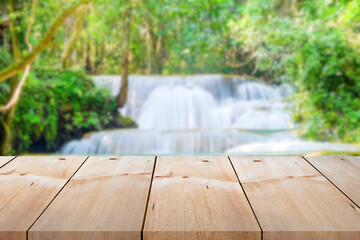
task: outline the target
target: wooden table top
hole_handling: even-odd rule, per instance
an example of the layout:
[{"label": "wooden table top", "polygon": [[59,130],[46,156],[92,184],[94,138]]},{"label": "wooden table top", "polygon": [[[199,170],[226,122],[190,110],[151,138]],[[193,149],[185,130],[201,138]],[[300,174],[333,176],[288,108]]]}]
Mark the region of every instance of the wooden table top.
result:
[{"label": "wooden table top", "polygon": [[0,240],[80,240],[145,239],[149,240],[182,239],[216,239],[220,240],[263,239],[360,239],[360,157],[338,157],[264,156],[260,157],[226,156],[165,156],[40,156],[30,157],[0,157]]}]

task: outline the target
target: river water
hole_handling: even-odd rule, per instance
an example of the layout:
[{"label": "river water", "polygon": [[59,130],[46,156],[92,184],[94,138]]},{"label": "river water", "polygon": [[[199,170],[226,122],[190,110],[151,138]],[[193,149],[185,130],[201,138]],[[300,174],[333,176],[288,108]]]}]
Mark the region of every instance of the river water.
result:
[{"label": "river water", "polygon": [[[159,155],[176,154],[189,154],[268,155],[301,154],[322,151],[360,151],[356,146],[348,144],[304,141],[298,135],[298,126],[292,123],[291,110],[293,103],[289,101],[289,96],[293,93],[290,85],[268,85],[262,82],[237,76],[211,75],[193,75],[191,76],[129,76],[129,82],[128,99],[125,107],[119,110],[123,115],[132,117],[138,124],[138,129],[122,129],[92,133],[79,140],[74,140],[64,145],[59,152],[63,154],[112,154],[135,155],[155,154]],[[114,96],[118,93],[120,82],[120,76],[97,76],[92,78],[97,85],[111,90]]]}]

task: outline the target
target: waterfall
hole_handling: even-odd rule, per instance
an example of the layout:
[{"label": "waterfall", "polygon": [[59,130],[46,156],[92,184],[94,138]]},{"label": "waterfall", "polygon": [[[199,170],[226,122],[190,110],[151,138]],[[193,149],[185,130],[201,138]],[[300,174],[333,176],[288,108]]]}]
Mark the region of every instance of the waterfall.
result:
[{"label": "waterfall", "polygon": [[[61,154],[201,154],[259,154],[263,152],[267,154],[275,154],[302,153],[323,150],[343,150],[360,151],[354,145],[306,142],[297,136],[297,126],[292,123],[290,110],[293,104],[283,100],[293,92],[290,85],[271,86],[262,82],[237,76],[209,75],[195,75],[193,76],[129,76],[128,97],[126,105],[120,111],[123,115],[130,116],[138,123],[138,129],[122,129],[92,133],[87,137],[67,143],[60,150]],[[114,97],[118,93],[121,81],[119,76],[97,76],[92,78],[97,85],[111,90]]]},{"label": "waterfall", "polygon": [[190,85],[184,86],[171,86],[165,85],[157,88],[150,94],[144,104],[143,104],[141,113],[137,121],[140,129],[170,130],[173,129],[188,129],[205,128],[218,127],[220,124],[215,110],[217,109],[217,104],[213,96],[205,90],[199,87]]}]

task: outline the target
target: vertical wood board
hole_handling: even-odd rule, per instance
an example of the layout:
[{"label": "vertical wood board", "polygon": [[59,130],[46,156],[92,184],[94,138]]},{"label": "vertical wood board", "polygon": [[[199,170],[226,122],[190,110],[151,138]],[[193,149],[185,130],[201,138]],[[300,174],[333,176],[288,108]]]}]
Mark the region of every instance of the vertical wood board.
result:
[{"label": "vertical wood board", "polygon": [[45,157],[18,157],[0,169],[0,240],[26,240],[26,232],[54,198],[56,195],[81,165],[85,161],[86,157],[64,157],[49,156]]},{"label": "vertical wood board", "polygon": [[227,157],[158,157],[145,222],[144,233],[144,240],[150,240],[155,239],[159,240],[172,239],[217,239],[221,240],[242,239],[261,239],[261,233],[260,229],[249,205],[239,183],[235,173]]},{"label": "vertical wood board", "polygon": [[344,195],[314,168],[310,164],[300,157],[231,157],[232,162],[257,217],[263,230],[264,239],[360,239],[360,210]]},{"label": "vertical wood board", "polygon": [[335,185],[349,197],[353,201],[360,207],[360,157],[354,157],[346,156],[348,157],[326,156],[320,157],[306,157],[307,160],[315,167]]},{"label": "vertical wood board", "polygon": [[96,240],[100,239],[104,240],[121,239],[125,240],[140,239],[141,235],[141,230],[143,222],[151,180],[155,157],[144,157],[90,157],[86,162],[29,231],[29,240],[51,239],[54,240],[60,239],[75,240]]}]

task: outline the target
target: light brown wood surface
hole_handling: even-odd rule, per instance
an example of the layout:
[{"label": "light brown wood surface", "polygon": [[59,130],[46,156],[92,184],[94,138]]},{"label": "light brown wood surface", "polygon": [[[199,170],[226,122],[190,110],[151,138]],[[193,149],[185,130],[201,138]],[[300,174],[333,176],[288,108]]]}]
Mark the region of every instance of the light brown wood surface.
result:
[{"label": "light brown wood surface", "polygon": [[320,174],[310,164],[300,157],[230,157],[236,171],[263,230],[263,235],[264,239],[322,239],[326,240],[339,239],[360,239],[360,209]]},{"label": "light brown wood surface", "polygon": [[227,157],[158,157],[153,180],[143,234],[145,240],[185,239],[189,240],[194,239],[202,239],[210,240],[217,239],[222,240],[261,239],[261,234],[260,229],[238,181],[234,171]]},{"label": "light brown wood surface", "polygon": [[360,157],[351,157],[325,156],[320,157],[304,157],[315,167],[334,184],[340,189],[351,199],[360,207]]},{"label": "light brown wood surface", "polygon": [[49,239],[54,240],[62,239],[71,240],[110,240],[114,239],[129,240],[141,238],[141,231],[154,164],[155,157],[90,157],[81,168],[29,231],[29,240]]},{"label": "light brown wood surface", "polygon": [[0,240],[26,240],[26,232],[69,179],[86,159],[85,157],[66,157],[64,161],[57,157],[47,156],[49,157],[18,157],[0,169]]},{"label": "light brown wood surface", "polygon": [[11,156],[0,156],[0,168],[6,164],[7,163],[15,157]]}]

